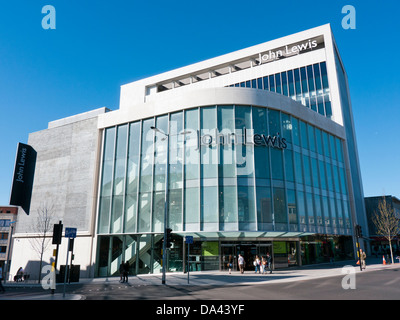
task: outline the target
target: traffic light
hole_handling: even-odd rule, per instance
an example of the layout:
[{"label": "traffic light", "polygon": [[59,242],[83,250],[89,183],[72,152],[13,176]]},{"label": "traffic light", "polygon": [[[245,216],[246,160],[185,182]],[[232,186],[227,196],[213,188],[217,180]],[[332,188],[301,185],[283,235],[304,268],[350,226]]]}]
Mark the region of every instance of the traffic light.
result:
[{"label": "traffic light", "polygon": [[357,238],[362,238],[362,227],[360,225],[356,225],[355,228],[355,234]]},{"label": "traffic light", "polygon": [[166,231],[166,248],[170,248],[172,244],[172,233],[171,235],[172,230],[171,228],[167,228]]}]

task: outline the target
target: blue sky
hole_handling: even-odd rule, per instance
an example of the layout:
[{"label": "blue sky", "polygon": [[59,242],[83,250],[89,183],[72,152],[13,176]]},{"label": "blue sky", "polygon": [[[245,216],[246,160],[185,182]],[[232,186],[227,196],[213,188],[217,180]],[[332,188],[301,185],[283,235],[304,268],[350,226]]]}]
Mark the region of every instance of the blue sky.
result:
[{"label": "blue sky", "polygon": [[[118,109],[121,85],[149,76],[271,40],[324,24],[330,23],[348,74],[365,197],[389,193],[400,198],[400,161],[399,134],[400,104],[399,57],[400,45],[398,40],[400,4],[394,1],[317,1],[313,0],[293,1],[209,1],[133,1],[123,0],[105,1],[18,0],[3,2],[0,6],[0,111],[1,116],[0,151],[0,205],[8,205],[17,142],[28,143],[28,133],[47,128],[48,122],[103,106]],[[41,23],[44,16],[41,12],[44,5],[52,5],[56,10],[56,30],[43,30]],[[342,7],[351,4],[356,10],[356,30],[342,29]]]}]

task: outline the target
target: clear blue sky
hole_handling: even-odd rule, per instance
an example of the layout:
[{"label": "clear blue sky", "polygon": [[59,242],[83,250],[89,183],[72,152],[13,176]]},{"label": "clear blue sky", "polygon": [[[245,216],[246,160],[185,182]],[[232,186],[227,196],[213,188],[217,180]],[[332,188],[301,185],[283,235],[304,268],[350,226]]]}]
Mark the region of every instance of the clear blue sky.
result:
[{"label": "clear blue sky", "polygon": [[[0,109],[1,113],[0,164],[0,205],[8,205],[17,142],[28,143],[28,133],[47,128],[48,122],[104,106],[117,110],[119,103],[120,86],[129,82],[264,42],[324,24],[330,23],[348,74],[365,196],[388,194],[400,197],[400,168],[399,125],[400,115],[399,56],[400,4],[395,1],[323,1],[319,0],[255,1],[220,0],[184,1],[145,1],[123,0],[105,1],[18,0],[2,2],[0,6]],[[42,7],[49,4],[56,8],[56,30],[42,29]],[[349,4],[356,8],[356,30],[342,29],[342,7]]]}]

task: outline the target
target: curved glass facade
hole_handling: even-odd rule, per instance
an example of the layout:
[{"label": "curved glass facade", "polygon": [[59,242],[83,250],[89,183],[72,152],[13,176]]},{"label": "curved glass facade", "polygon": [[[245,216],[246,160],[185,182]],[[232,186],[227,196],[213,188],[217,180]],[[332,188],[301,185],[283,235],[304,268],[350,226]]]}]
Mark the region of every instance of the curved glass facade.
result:
[{"label": "curved glass facade", "polygon": [[[351,235],[351,226],[348,190],[343,155],[343,140],[286,113],[263,107],[236,105],[219,105],[194,108],[116,126],[105,129],[101,173],[98,227],[97,231],[100,236],[99,251],[106,255],[103,260],[114,261],[113,255],[121,257],[122,251],[126,260],[127,248],[133,250],[128,257],[143,251],[144,246],[160,246],[164,226],[164,208],[166,188],[168,187],[168,226],[175,232],[224,232],[225,236],[232,232],[272,232],[299,234],[303,232],[336,235]],[[146,272],[153,272],[162,265],[154,265],[156,250],[149,253],[153,262]],[[115,235],[112,241],[100,235]],[[166,187],[166,168],[167,162],[169,173]],[[165,158],[169,141],[169,160]],[[136,267],[147,265],[142,257],[142,263]],[[169,132],[169,140],[164,134]],[[155,126],[159,131],[150,129]],[[130,248],[132,242],[135,247]]]}]

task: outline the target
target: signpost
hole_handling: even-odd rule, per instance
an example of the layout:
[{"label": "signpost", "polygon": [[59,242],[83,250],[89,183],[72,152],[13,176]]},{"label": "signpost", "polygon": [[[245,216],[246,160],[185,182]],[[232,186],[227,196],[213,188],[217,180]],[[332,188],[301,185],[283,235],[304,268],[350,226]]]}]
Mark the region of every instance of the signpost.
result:
[{"label": "signpost", "polygon": [[67,278],[68,268],[68,264],[69,252],[72,248],[73,244],[71,243],[76,236],[77,230],[76,228],[66,228],[65,231],[65,238],[68,238],[69,240],[68,242],[67,255],[65,267],[64,282],[63,299],[65,296],[66,282]]},{"label": "signpost", "polygon": [[188,247],[187,265],[188,281],[188,285],[189,283],[189,273],[190,265],[189,256],[190,248],[190,244],[193,244],[193,236],[185,236],[185,242],[187,243]]}]

